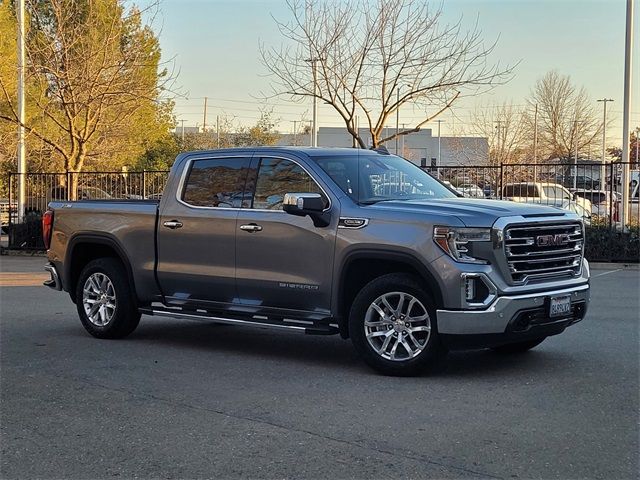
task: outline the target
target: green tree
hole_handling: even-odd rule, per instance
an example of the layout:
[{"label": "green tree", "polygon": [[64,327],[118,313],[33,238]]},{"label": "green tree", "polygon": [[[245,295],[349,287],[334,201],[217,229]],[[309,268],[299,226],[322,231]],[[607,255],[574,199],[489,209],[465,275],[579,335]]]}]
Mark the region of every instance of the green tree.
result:
[{"label": "green tree", "polygon": [[[153,144],[168,134],[172,120],[172,104],[162,100],[160,95],[171,78],[162,66],[159,43],[150,26],[143,23],[141,12],[137,8],[126,9],[123,0],[51,0],[45,1],[27,0],[27,51],[26,74],[28,83],[36,87],[27,90],[26,102],[32,109],[24,125],[29,135],[46,145],[54,155],[53,168],[77,172],[89,168],[104,170],[131,163]],[[0,104],[0,120],[15,127],[18,123],[14,89],[15,61],[13,56],[13,74],[0,69],[0,86],[3,97]],[[16,21],[12,11],[6,22],[0,24],[0,38],[15,37]]]}]

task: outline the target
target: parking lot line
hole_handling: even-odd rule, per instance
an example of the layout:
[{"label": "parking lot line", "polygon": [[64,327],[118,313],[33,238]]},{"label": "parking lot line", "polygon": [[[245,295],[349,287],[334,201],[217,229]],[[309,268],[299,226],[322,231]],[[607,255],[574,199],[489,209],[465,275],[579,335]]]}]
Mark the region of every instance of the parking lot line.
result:
[{"label": "parking lot line", "polygon": [[45,280],[49,279],[49,275],[45,273],[17,272],[0,272],[0,287],[7,287],[40,286]]},{"label": "parking lot line", "polygon": [[609,271],[604,272],[594,275],[591,276],[591,278],[595,278],[606,275],[624,270],[625,269],[621,268],[620,269]]}]

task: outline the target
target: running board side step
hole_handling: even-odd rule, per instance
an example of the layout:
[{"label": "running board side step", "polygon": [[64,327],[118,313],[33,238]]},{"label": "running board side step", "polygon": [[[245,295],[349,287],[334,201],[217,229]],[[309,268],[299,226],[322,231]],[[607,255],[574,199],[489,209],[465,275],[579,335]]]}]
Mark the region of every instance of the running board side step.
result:
[{"label": "running board side step", "polygon": [[330,335],[339,333],[339,329],[335,326],[326,323],[309,325],[293,325],[286,323],[266,320],[244,319],[228,317],[222,317],[208,314],[190,313],[168,309],[152,307],[153,308],[140,308],[138,309],[141,314],[156,316],[171,317],[179,319],[199,321],[206,321],[225,324],[236,325],[250,326],[267,329],[292,331],[312,335]]}]

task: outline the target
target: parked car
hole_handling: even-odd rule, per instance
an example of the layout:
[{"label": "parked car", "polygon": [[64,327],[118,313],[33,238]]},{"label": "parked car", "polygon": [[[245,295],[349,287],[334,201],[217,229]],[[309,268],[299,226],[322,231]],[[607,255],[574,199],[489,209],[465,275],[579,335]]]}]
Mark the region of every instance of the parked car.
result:
[{"label": "parked car", "polygon": [[621,200],[616,200],[616,192],[613,192],[614,195],[612,199],[612,192],[604,190],[586,190],[582,191],[577,191],[576,194],[581,197],[591,202],[592,206],[591,212],[593,216],[603,217],[608,217],[611,213],[615,214],[618,208],[617,203]]},{"label": "parked car", "polygon": [[558,205],[559,202],[568,201],[574,201],[579,204],[586,210],[590,212],[592,208],[591,202],[572,193],[566,188],[561,185],[555,183],[541,182],[520,182],[516,183],[509,183],[503,186],[502,193],[502,198],[518,202],[548,204],[549,205]]},{"label": "parked car", "polygon": [[484,198],[484,193],[481,188],[474,184],[465,183],[465,184],[458,185],[457,190],[461,192],[465,196],[473,198]]},{"label": "parked car", "polygon": [[9,225],[11,212],[15,217],[17,210],[17,204],[14,202],[10,204],[9,199],[3,198],[5,199],[0,199],[0,230],[4,233]]},{"label": "parked car", "polygon": [[[44,193],[38,194],[35,192],[25,198],[25,214],[41,214],[47,209],[47,205],[52,201],[67,200],[67,188],[64,186],[54,186]],[[100,188],[85,186],[79,186],[76,190],[76,200],[85,200],[110,199],[113,197],[108,193]]]},{"label": "parked car", "polygon": [[601,188],[601,183],[599,179],[595,179],[587,175],[576,175],[574,184],[574,175],[567,175],[557,174],[556,177],[556,182],[562,185],[567,188],[573,188],[577,190],[579,189],[586,190],[597,190]]},{"label": "parked car", "polygon": [[[374,150],[264,147],[183,153],[176,158],[161,200],[53,202],[43,217],[43,239],[48,249],[49,287],[69,292],[84,328],[96,338],[123,338],[136,329],[142,314],[241,325],[311,334],[338,334],[351,340],[357,352],[371,367],[387,375],[411,375],[438,364],[448,350],[487,347],[510,353],[526,351],[584,318],[589,300],[589,266],[583,257],[584,225],[579,216],[550,206],[458,197],[422,169],[399,157]],[[375,186],[397,182],[380,193]]]}]

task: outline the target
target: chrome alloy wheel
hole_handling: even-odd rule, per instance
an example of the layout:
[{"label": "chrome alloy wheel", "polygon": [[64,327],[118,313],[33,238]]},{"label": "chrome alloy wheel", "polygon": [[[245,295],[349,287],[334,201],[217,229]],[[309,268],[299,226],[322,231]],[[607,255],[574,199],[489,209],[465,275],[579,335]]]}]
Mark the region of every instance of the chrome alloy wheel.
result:
[{"label": "chrome alloy wheel", "polygon": [[90,275],[86,281],[83,288],[83,296],[82,300],[85,312],[90,322],[97,326],[103,327],[107,325],[112,319],[115,313],[117,304],[114,286],[109,278],[103,273],[96,272]]},{"label": "chrome alloy wheel", "polygon": [[424,305],[413,295],[403,292],[391,292],[382,295],[372,302],[366,312],[364,326],[366,338],[370,346],[383,358],[393,361],[404,361],[412,359],[421,353],[429,341],[431,329],[430,317]]}]

